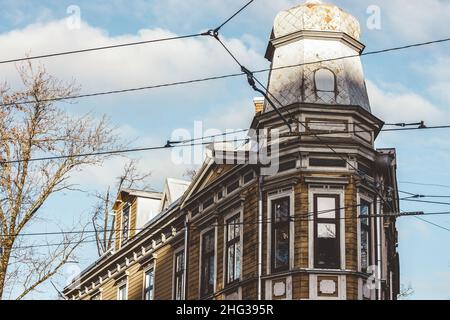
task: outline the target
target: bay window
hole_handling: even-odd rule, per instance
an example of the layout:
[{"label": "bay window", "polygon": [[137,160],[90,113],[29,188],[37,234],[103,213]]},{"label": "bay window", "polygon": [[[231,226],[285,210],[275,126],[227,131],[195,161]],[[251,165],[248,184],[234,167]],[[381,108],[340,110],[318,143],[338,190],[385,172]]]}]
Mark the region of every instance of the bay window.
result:
[{"label": "bay window", "polygon": [[361,200],[360,207],[360,215],[359,219],[360,223],[360,250],[361,272],[367,272],[370,262],[369,263],[370,256],[370,252],[369,248],[370,244],[369,240],[370,238],[370,227],[369,218],[371,214],[371,210],[370,205],[367,201]]},{"label": "bay window", "polygon": [[271,268],[272,272],[289,270],[290,228],[290,197],[285,197],[271,201],[271,210],[272,228],[271,241],[272,245],[271,256]]},{"label": "bay window", "polygon": [[316,194],[314,197],[314,264],[315,268],[336,269],[340,269],[340,218],[339,209],[340,199],[339,195],[332,195]]}]

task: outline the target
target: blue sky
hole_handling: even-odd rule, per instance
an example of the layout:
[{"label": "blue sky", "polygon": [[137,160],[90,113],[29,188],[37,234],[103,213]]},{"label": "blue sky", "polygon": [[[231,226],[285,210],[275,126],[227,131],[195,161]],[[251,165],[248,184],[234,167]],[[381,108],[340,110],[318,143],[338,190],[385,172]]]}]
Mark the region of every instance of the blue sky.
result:
[{"label": "blue sky", "polygon": [[[216,26],[245,2],[241,0],[194,0],[34,1],[1,1],[0,34],[1,60],[29,54],[33,55],[117,43],[194,33]],[[76,104],[62,104],[70,113],[78,115],[91,111],[98,116],[108,114],[125,139],[132,140],[135,146],[160,145],[170,138],[173,131],[179,127],[193,131],[194,121],[202,119],[204,128],[231,129],[246,128],[251,121],[253,93],[242,77],[182,87],[79,100]],[[62,79],[75,78],[85,92],[118,89],[237,72],[237,68],[212,39],[202,38],[41,60],[51,73]],[[429,125],[450,124],[450,98],[449,43],[362,58],[373,112],[386,122],[425,121]],[[437,0],[349,1],[333,1],[359,18],[363,29],[362,41],[369,51],[394,46],[449,37],[447,22],[450,18],[450,1]],[[411,299],[450,299],[450,233],[409,217],[399,219],[399,226],[402,284],[413,286],[415,293]],[[399,182],[408,181],[450,185],[450,143],[448,130],[432,130],[380,134],[376,147],[397,147]],[[225,41],[248,68],[268,67],[263,57],[274,18],[278,11],[302,2],[289,0],[257,0],[250,7],[221,31]],[[68,226],[80,216],[86,217],[93,202],[83,194],[55,195],[42,210],[42,217]],[[151,185],[157,189],[161,188],[165,177],[169,176],[181,178],[186,166],[178,166],[168,163],[169,151],[143,153],[132,157],[140,160],[140,169],[152,172]],[[87,168],[71,177],[89,190],[103,190],[119,173],[125,159],[115,159],[105,163],[101,168]],[[423,186],[400,183],[400,189],[404,191],[449,196],[450,188]],[[381,10],[381,30],[367,30],[367,7],[376,4]],[[82,23],[80,29],[69,29],[67,23],[67,7],[77,5],[80,9]],[[402,210],[447,211],[449,206],[427,205],[404,202]],[[93,247],[86,245],[79,254],[79,268],[83,268],[94,261],[96,255]],[[0,80],[18,84],[13,65],[0,65]],[[29,298],[54,298],[56,293],[50,286],[43,286],[39,292]],[[426,219],[450,229],[450,216],[431,216]],[[56,223],[38,223],[32,230],[55,230]],[[58,282],[62,285],[74,270],[73,266],[65,269]]]}]

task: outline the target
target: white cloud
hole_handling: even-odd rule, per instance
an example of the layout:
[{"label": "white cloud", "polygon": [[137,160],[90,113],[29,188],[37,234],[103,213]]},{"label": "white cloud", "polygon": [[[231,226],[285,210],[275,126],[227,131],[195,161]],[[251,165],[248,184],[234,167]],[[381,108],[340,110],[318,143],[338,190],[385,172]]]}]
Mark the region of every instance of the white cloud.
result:
[{"label": "white cloud", "polygon": [[380,85],[368,80],[367,85],[370,100],[373,113],[385,122],[417,122],[418,120],[422,120],[429,124],[435,124],[448,119],[444,112],[440,110],[432,103],[422,96],[406,89],[400,90],[398,86],[388,84]]},{"label": "white cloud", "polygon": [[[118,89],[183,80],[213,75],[236,72],[238,68],[234,62],[214,39],[206,37],[202,37],[136,46],[46,59],[42,61],[53,75],[63,79],[70,79],[75,78],[82,86],[84,91],[90,92],[100,90]],[[37,55],[55,52],[123,43],[178,36],[168,30],[158,29],[142,29],[136,34],[130,34],[118,36],[109,36],[105,30],[94,27],[84,22],[79,30],[69,30],[65,19],[46,23],[38,23],[0,35],[0,43],[2,43],[2,57],[21,57],[28,52],[32,55]],[[231,38],[223,40],[244,64],[256,67],[266,66],[264,58],[248,47],[240,40]],[[17,76],[13,64],[0,66],[1,78],[9,80]],[[193,91],[190,87],[186,94]]]}]

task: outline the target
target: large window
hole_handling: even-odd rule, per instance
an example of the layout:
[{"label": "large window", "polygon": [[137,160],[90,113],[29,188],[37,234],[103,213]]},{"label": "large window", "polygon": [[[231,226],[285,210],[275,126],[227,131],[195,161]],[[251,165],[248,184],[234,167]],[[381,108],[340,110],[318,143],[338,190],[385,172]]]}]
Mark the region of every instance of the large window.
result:
[{"label": "large window", "polygon": [[272,272],[287,270],[289,269],[289,259],[290,237],[290,197],[285,197],[271,201],[272,235],[271,266]]},{"label": "large window", "polygon": [[340,237],[339,233],[340,225],[339,209],[340,199],[339,195],[314,195],[314,256],[315,268],[340,269]]},{"label": "large window", "polygon": [[241,228],[240,221],[240,215],[237,215],[227,221],[226,228],[226,262],[227,266],[226,270],[226,281],[228,284],[233,282],[239,280],[241,272],[241,253],[240,232]]},{"label": "large window", "polygon": [[153,300],[154,298],[154,269],[152,268],[145,272],[144,287],[144,300]]},{"label": "large window", "polygon": [[127,285],[127,281],[123,281],[125,282],[120,283],[118,287],[117,300],[127,300],[127,292],[128,290]]},{"label": "large window", "polygon": [[201,266],[201,295],[206,296],[212,294],[214,291],[215,264],[215,234],[214,230],[206,232],[202,237]]},{"label": "large window", "polygon": [[122,215],[121,232],[121,245],[125,245],[127,243],[129,236],[129,230],[130,210],[130,206],[128,205],[126,205],[122,211]]},{"label": "large window", "polygon": [[184,251],[180,251],[175,254],[174,279],[175,291],[175,292],[174,296],[175,300],[183,300],[184,298],[183,287],[184,289]]},{"label": "large window", "polygon": [[369,203],[361,199],[360,208],[360,249],[361,271],[366,273],[370,263],[369,261],[370,257],[370,225],[369,218],[371,214],[371,208]]}]

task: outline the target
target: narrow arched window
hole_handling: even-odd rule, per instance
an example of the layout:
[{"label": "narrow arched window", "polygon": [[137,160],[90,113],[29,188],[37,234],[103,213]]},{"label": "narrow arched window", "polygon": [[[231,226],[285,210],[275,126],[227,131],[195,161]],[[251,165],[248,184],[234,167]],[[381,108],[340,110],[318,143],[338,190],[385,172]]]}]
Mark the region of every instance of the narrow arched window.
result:
[{"label": "narrow arched window", "polygon": [[334,73],[328,69],[323,68],[317,70],[314,74],[314,80],[316,93],[318,97],[323,99],[326,98],[330,99],[334,99],[336,95],[336,78]]}]

